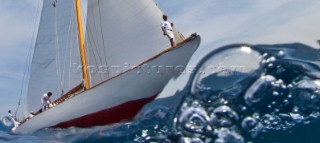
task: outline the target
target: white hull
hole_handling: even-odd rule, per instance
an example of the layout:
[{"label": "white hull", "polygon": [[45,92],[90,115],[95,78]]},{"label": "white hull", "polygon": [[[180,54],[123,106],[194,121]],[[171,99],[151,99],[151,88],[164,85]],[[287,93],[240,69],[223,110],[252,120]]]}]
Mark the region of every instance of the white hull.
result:
[{"label": "white hull", "polygon": [[[84,127],[94,125],[102,125],[132,118],[137,113],[128,113],[131,111],[123,111],[119,109],[119,113],[128,115],[123,115],[123,119],[114,119],[107,121],[111,117],[104,114],[107,113],[116,107],[122,107],[129,105],[136,108],[135,103],[139,103],[139,100],[145,100],[141,102],[147,102],[155,97],[164,87],[171,78],[178,76],[181,71],[187,64],[187,63],[194,52],[198,47],[200,43],[200,36],[195,36],[193,39],[147,62],[145,65],[161,67],[151,70],[144,66],[136,68],[100,84],[58,105],[53,107],[46,111],[32,118],[17,128],[15,132],[25,134],[32,133],[40,129],[50,127],[60,127],[77,126]],[[84,120],[89,125],[79,125]],[[176,69],[167,67],[169,66],[177,67]],[[127,110],[131,108],[131,107],[124,109]],[[142,107],[136,107],[140,109]]]}]

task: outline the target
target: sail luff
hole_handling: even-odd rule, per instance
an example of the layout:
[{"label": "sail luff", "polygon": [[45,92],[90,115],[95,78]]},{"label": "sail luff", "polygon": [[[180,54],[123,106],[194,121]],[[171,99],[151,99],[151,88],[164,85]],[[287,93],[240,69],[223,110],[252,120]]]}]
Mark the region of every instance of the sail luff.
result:
[{"label": "sail luff", "polygon": [[78,28],[79,45],[81,57],[82,66],[84,82],[85,88],[86,90],[90,88],[89,78],[88,74],[87,65],[86,56],[84,40],[83,29],[82,24],[81,9],[80,0],[76,0],[76,8]]}]

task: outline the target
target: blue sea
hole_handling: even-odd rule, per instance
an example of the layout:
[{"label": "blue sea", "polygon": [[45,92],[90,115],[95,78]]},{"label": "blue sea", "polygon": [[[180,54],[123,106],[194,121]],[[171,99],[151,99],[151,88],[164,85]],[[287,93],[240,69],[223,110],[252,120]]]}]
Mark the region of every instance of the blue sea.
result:
[{"label": "blue sea", "polygon": [[44,142],[59,143],[70,142],[81,143],[94,142],[113,143],[134,142],[141,143],[150,142],[169,143],[173,142],[190,143],[314,143],[320,143],[320,71],[320,51],[303,43],[290,43],[286,44],[266,45],[255,45],[239,44],[229,45],[213,50],[208,50],[194,68],[185,70],[177,79],[171,80],[160,95],[162,97],[146,105],[134,119],[133,121],[111,125],[88,128],[44,129],[28,136],[10,133],[10,123],[4,118],[0,125],[0,142],[7,142],[40,143]]}]

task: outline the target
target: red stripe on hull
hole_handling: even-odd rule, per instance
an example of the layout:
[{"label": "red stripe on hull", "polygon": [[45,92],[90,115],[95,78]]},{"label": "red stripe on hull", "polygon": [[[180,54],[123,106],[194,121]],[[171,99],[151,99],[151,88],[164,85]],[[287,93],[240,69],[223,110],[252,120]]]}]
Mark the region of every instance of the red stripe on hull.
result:
[{"label": "red stripe on hull", "polygon": [[122,121],[132,119],[141,109],[144,105],[153,100],[156,96],[156,95],[151,97],[132,101],[127,102],[114,107],[83,116],[75,119],[60,123],[50,128],[66,128],[74,126],[75,127],[90,127],[95,126],[104,125],[121,122]]}]

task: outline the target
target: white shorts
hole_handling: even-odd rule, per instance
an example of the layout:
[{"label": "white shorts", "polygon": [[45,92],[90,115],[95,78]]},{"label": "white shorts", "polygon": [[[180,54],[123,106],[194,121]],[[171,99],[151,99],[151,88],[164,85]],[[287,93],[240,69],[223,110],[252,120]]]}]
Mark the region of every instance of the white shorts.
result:
[{"label": "white shorts", "polygon": [[166,30],[166,34],[169,39],[174,39],[174,35],[173,31],[169,30]]}]

